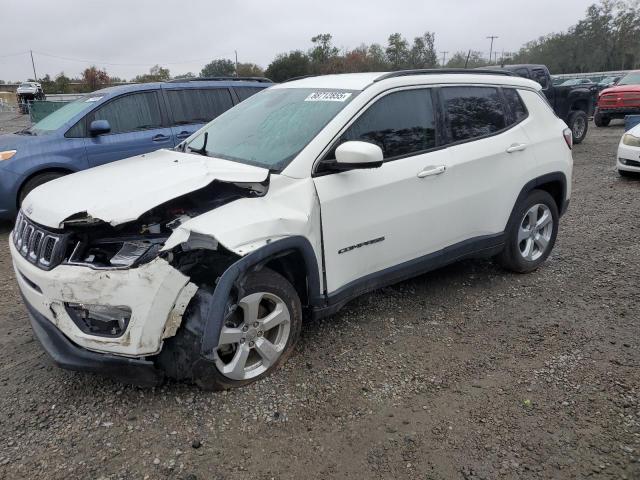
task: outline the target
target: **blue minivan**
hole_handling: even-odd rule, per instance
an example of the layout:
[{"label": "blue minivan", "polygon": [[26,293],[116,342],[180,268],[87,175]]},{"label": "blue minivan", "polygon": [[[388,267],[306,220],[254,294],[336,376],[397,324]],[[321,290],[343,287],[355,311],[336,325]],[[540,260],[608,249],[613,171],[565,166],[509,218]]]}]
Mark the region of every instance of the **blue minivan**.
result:
[{"label": "blue minivan", "polygon": [[270,80],[262,78],[231,78],[178,80],[169,82],[115,86],[94,92],[64,106],[29,128],[14,134],[0,135],[0,219],[13,219],[22,201],[31,190],[44,183],[64,175],[110,162],[164,148],[173,148],[209,121],[248,97],[272,85]]}]

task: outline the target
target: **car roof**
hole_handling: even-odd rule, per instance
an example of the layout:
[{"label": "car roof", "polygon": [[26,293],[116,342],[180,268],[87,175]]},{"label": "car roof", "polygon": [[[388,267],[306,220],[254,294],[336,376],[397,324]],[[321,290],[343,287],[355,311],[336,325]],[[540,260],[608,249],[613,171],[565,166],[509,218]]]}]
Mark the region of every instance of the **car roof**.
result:
[{"label": "car roof", "polygon": [[444,70],[441,74],[436,70],[423,71],[381,72],[354,73],[313,76],[290,81],[272,86],[273,89],[291,88],[334,89],[357,90],[363,90],[374,84],[387,87],[422,84],[426,85],[433,84],[459,83],[505,85],[538,89],[542,88],[537,82],[513,75],[505,75],[498,72],[476,71],[472,70],[460,71],[450,71]]},{"label": "car roof", "polygon": [[181,88],[234,87],[246,87],[267,88],[273,84],[265,81],[249,80],[196,80],[184,79],[184,81],[158,82],[139,83],[111,86],[93,92],[90,94],[109,95],[115,95],[125,93],[145,90],[158,89],[163,87],[172,89]]}]

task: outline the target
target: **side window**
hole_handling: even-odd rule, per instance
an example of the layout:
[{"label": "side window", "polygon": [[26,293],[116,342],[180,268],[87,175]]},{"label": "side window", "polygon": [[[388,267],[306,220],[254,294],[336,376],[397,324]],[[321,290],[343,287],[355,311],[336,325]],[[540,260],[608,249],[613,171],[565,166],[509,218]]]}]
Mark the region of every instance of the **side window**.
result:
[{"label": "side window", "polygon": [[174,90],[166,90],[169,110],[172,117],[174,125],[197,123],[207,123],[219,115],[233,106],[231,94],[227,88],[218,88],[216,89],[196,89]]},{"label": "side window", "polygon": [[527,117],[528,113],[524,104],[521,98],[516,89],[512,88],[504,88],[503,91],[508,106],[511,111],[512,117],[514,119],[514,123],[518,123]]},{"label": "side window", "polygon": [[66,132],[65,137],[70,138],[82,138],[86,136],[85,122],[84,118],[79,121],[72,127]]},{"label": "side window", "polygon": [[492,134],[505,128],[507,124],[504,109],[497,88],[491,87],[480,87],[470,86],[468,87],[445,87],[441,89],[446,119],[448,134],[450,141],[455,142],[467,140]]},{"label": "side window", "polygon": [[543,89],[547,89],[548,87],[548,78],[544,71],[545,70],[538,69],[534,69],[533,72],[533,79],[541,85]]},{"label": "side window", "polygon": [[262,90],[262,88],[252,87],[234,87],[234,89],[238,96],[241,102],[242,101],[243,101]]},{"label": "side window", "polygon": [[[353,125],[342,135],[338,144],[348,141],[355,140],[373,143],[381,147],[385,159],[391,158],[427,150],[436,146],[436,137],[434,111],[430,90],[425,89],[401,91],[389,94],[377,101],[357,119]],[[336,158],[332,151],[331,157]]]},{"label": "side window", "polygon": [[157,97],[156,92],[146,92],[127,95],[117,98],[107,103],[88,116],[88,122],[96,120],[107,120],[111,127],[111,133],[123,133],[162,127],[162,120]]}]

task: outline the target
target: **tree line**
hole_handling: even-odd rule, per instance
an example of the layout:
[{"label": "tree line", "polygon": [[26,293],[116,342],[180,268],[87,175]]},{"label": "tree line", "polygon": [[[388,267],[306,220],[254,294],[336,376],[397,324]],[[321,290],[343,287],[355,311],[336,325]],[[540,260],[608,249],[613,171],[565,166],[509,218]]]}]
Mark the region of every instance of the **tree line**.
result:
[{"label": "tree line", "polygon": [[[573,73],[594,71],[623,70],[640,68],[640,0],[601,0],[588,8],[584,18],[565,32],[552,33],[527,43],[515,54],[489,61],[480,51],[459,51],[452,54],[444,66],[436,54],[435,34],[428,31],[409,42],[401,33],[392,33],[384,46],[378,43],[364,44],[352,49],[341,49],[334,45],[332,34],[325,33],[312,36],[309,49],[297,49],[277,55],[265,70],[253,63],[236,63],[228,59],[214,59],[197,74],[190,72],[173,76],[167,68],[155,64],[147,73],[139,74],[130,81],[138,83],[200,77],[243,76],[266,76],[277,82],[308,75],[446,67],[451,68],[472,68],[495,64],[539,63],[547,65],[552,73]],[[104,86],[121,83],[126,80],[108,75],[105,70],[93,66],[84,70],[80,78],[71,79],[61,73],[53,79],[47,75],[40,80],[46,93],[67,93],[72,91],[93,91]]]}]

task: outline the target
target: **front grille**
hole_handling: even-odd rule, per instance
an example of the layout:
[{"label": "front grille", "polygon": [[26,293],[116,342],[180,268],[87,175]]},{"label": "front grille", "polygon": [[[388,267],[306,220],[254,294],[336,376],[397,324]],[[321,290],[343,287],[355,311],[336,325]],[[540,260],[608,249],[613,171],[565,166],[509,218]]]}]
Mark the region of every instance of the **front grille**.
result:
[{"label": "front grille", "polygon": [[60,264],[64,259],[68,236],[65,234],[52,232],[30,221],[21,211],[17,217],[14,229],[12,233],[12,238],[17,251],[30,262],[45,270],[50,270]]}]

